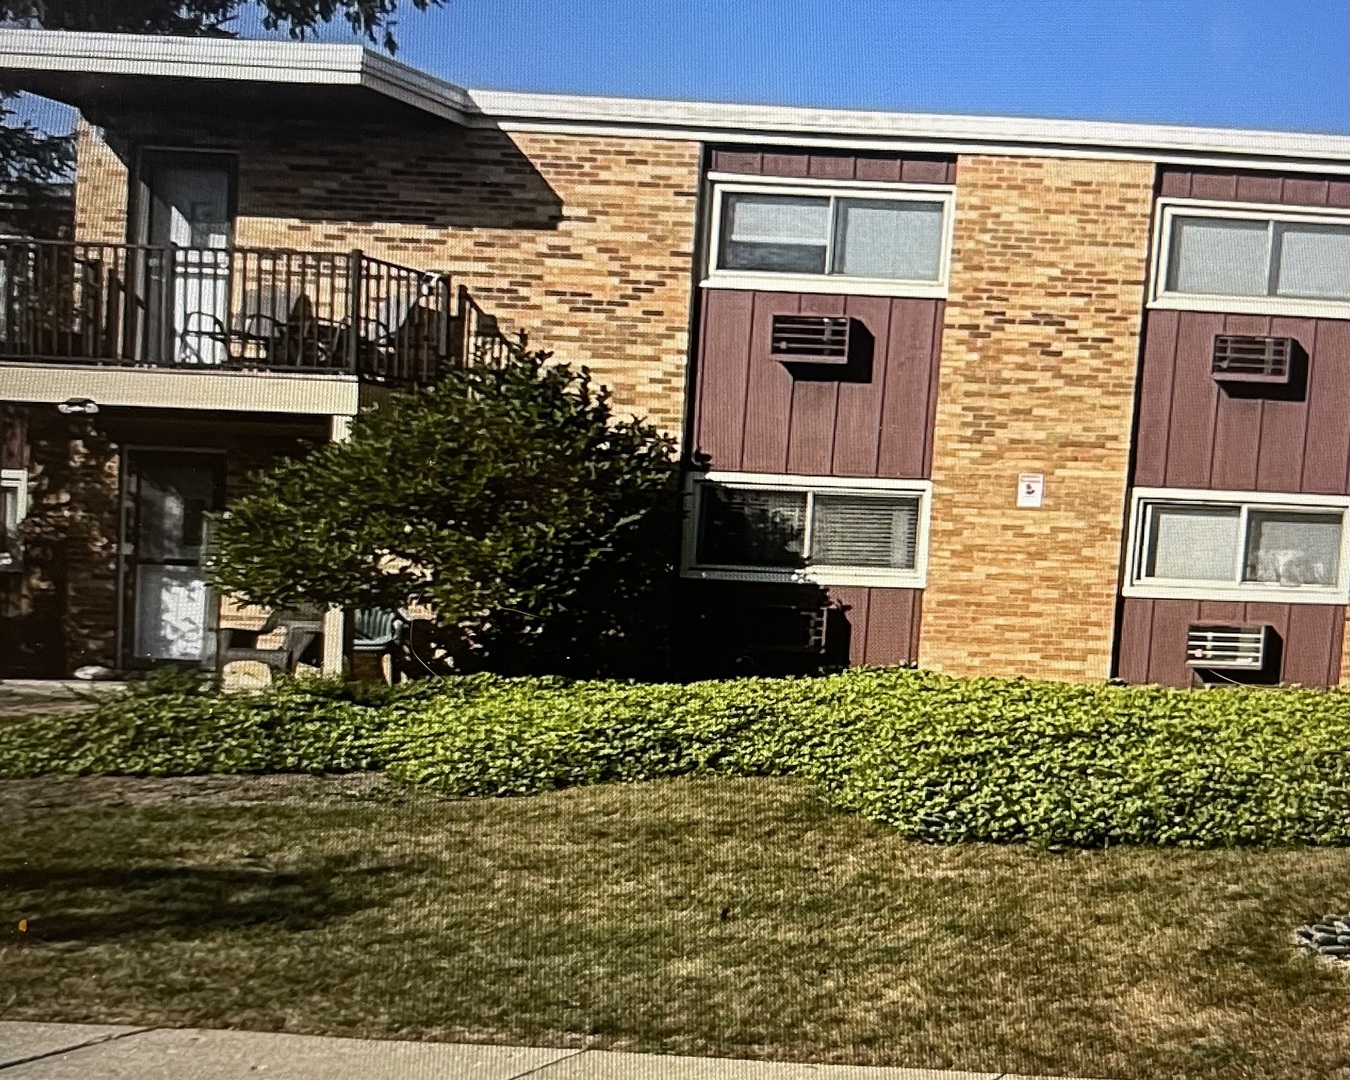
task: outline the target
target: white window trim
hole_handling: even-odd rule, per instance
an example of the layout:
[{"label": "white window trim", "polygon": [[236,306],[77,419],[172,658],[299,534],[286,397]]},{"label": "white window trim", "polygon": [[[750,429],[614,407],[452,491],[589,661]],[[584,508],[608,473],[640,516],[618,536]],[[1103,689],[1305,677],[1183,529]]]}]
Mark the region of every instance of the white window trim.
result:
[{"label": "white window trim", "polygon": [[[721,179],[729,174],[712,173],[711,210],[703,288],[928,298],[946,298],[949,290],[955,218],[955,188],[950,185],[928,185],[869,182],[847,182],[793,179],[777,183],[762,177]],[[900,202],[940,202],[944,208],[938,280],[870,279],[831,274],[780,273],[719,269],[716,264],[721,245],[723,197],[727,194],[768,194],[818,197],[879,199]],[[833,244],[835,223],[832,214],[826,258]]]},{"label": "white window trim", "polygon": [[1175,217],[1197,215],[1235,220],[1282,221],[1310,224],[1350,225],[1350,211],[1337,208],[1312,208],[1306,211],[1284,204],[1265,204],[1165,198],[1159,199],[1155,208],[1154,245],[1150,267],[1149,308],[1164,310],[1183,310],[1243,314],[1314,317],[1344,319],[1350,318],[1350,301],[1342,301],[1272,296],[1260,297],[1177,293],[1166,290],[1167,271],[1171,254],[1172,222]]},{"label": "white window trim", "polygon": [[21,522],[27,516],[29,503],[28,481],[29,477],[27,471],[22,469],[0,469],[0,488],[11,488],[17,492],[16,503],[16,519]]},{"label": "white window trim", "polygon": [[[924,589],[927,582],[929,524],[931,515],[932,485],[930,481],[868,478],[808,477],[791,475],[715,471],[688,474],[685,485],[686,505],[680,574],[688,579],[728,581]],[[744,488],[760,488],[773,491],[864,495],[888,494],[918,496],[919,504],[915,543],[915,566],[912,570],[815,565],[798,568],[762,568],[697,564],[696,559],[701,507],[698,485],[709,482]],[[809,543],[810,517],[807,522]]]},{"label": "white window trim", "polygon": [[[1350,604],[1350,496],[1221,491],[1171,488],[1137,488],[1132,491],[1125,579],[1121,594],[1127,597],[1297,604]],[[1147,506],[1153,502],[1179,506],[1230,507],[1235,505],[1254,509],[1280,509],[1295,512],[1344,511],[1338,583],[1334,586],[1283,586],[1278,584],[1142,579],[1143,558],[1146,552]],[[1246,515],[1244,511],[1239,532],[1239,547],[1235,555],[1235,578],[1239,572],[1246,544]]]}]

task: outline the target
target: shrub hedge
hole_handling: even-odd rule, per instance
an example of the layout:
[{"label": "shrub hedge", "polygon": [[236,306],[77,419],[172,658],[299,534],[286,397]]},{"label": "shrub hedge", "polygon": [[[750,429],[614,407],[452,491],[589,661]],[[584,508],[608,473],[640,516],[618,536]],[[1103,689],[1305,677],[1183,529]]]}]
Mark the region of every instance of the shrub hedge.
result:
[{"label": "shrub hedge", "polygon": [[819,678],[733,680],[682,685],[465,677],[376,690],[318,682],[285,682],[264,692],[227,694],[181,680],[155,680],[81,714],[9,723],[0,729],[0,777],[72,773],[170,774],[385,769],[392,779],[458,796],[521,795],[565,786],[699,774],[799,776],[816,782],[834,805],[893,826],[910,837],[938,842],[987,841],[1086,847],[1125,843],[1201,847],[1295,843],[1350,844],[1350,692],[1225,689],[1199,692],[990,679],[964,680],[913,671],[858,670]]}]

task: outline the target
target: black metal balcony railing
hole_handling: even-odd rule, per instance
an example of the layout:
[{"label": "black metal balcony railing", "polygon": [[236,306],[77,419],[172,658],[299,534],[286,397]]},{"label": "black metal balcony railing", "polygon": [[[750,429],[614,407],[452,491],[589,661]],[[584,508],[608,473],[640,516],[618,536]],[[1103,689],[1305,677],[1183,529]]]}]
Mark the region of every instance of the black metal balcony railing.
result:
[{"label": "black metal balcony railing", "polygon": [[0,238],[0,360],[139,366],[191,370],[246,370],[349,374],[380,383],[427,383],[446,368],[467,363],[499,363],[509,350],[492,317],[481,310],[462,285],[455,291],[446,274],[422,272],[366,256],[362,252],[328,253],[234,247],[213,249]]}]

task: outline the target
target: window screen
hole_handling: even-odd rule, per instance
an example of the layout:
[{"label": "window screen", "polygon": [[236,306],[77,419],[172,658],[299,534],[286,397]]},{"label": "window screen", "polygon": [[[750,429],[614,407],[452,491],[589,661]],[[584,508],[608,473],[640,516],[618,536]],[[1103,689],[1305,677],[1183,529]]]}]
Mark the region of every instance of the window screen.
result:
[{"label": "window screen", "polygon": [[1179,216],[1173,222],[1168,283],[1169,290],[1183,293],[1231,296],[1264,296],[1268,292],[1270,228],[1267,222]]},{"label": "window screen", "polygon": [[1350,301],[1350,224],[1240,219],[1178,215],[1173,217],[1166,290],[1184,294],[1235,297],[1275,296],[1319,300]]},{"label": "window screen", "polygon": [[1280,296],[1343,300],[1350,300],[1350,227],[1303,224],[1279,225],[1277,232],[1279,253],[1278,259],[1277,290]]},{"label": "window screen", "polygon": [[943,228],[943,204],[899,201],[840,199],[837,208],[833,273],[868,278],[935,281],[939,279]]},{"label": "window screen", "polygon": [[728,269],[820,274],[825,272],[829,237],[830,203],[829,199],[761,194],[729,194],[725,202],[721,266]]},{"label": "window screen", "polygon": [[1144,576],[1150,578],[1201,581],[1234,581],[1236,558],[1240,531],[1241,508],[1168,507],[1154,506],[1151,510],[1149,544],[1145,558]]},{"label": "window screen", "polygon": [[814,500],[811,560],[815,563],[827,565],[908,569],[914,569],[918,521],[919,499],[913,495],[901,498],[818,494]]},{"label": "window screen", "polygon": [[703,486],[697,554],[699,562],[706,565],[787,568],[802,566],[807,499],[807,493],[738,489],[709,484]]},{"label": "window screen", "polygon": [[876,198],[819,197],[760,193],[726,192],[723,197],[718,268],[724,270],[830,275],[871,280],[937,282],[941,281],[946,206],[943,202]]},{"label": "window screen", "polygon": [[1311,585],[1334,586],[1338,579],[1343,517],[1340,513],[1305,513],[1254,510],[1249,513],[1244,580],[1287,585]]},{"label": "window screen", "polygon": [[916,492],[850,492],[822,490],[767,490],[717,481],[701,484],[695,563],[707,567],[779,570],[817,566],[838,570],[916,571],[922,497]]}]

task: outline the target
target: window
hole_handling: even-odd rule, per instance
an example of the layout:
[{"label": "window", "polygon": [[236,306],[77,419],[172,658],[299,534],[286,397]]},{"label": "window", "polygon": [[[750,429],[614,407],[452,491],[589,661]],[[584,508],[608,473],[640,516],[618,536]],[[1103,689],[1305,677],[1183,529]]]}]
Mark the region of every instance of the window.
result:
[{"label": "window", "polygon": [[1257,211],[1173,203],[1164,205],[1155,305],[1252,312],[1328,314],[1337,317],[1350,317],[1350,217],[1278,211]]},{"label": "window", "polygon": [[740,580],[807,581],[823,584],[867,584],[923,587],[929,485],[925,482],[802,478],[718,473],[692,479],[691,530],[686,542],[686,576]]},{"label": "window", "polygon": [[19,532],[19,527],[27,512],[28,479],[27,472],[21,469],[0,469],[0,571],[22,569],[22,551]]},{"label": "window", "polygon": [[952,189],[838,191],[820,187],[723,184],[716,188],[713,254],[707,285],[841,292],[871,292],[880,294],[945,295]]},{"label": "window", "polygon": [[1152,489],[1135,493],[1132,532],[1131,572],[1125,595],[1329,603],[1344,603],[1350,593],[1350,558],[1346,521],[1350,498],[1202,492],[1180,492]]}]

